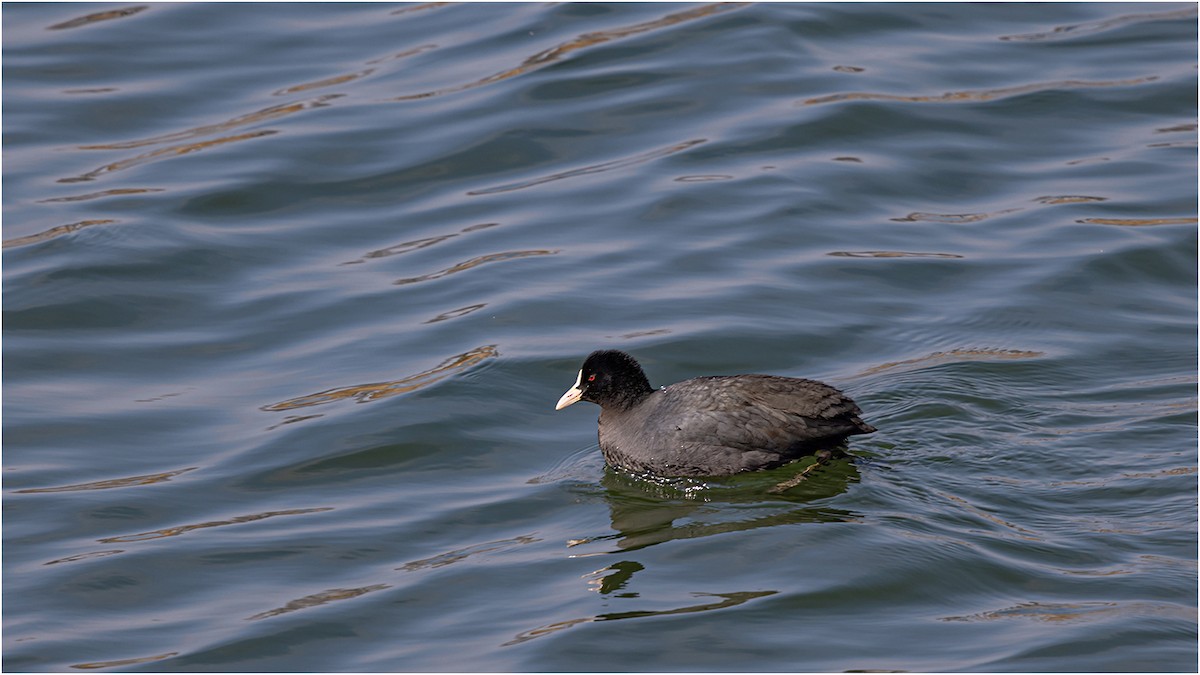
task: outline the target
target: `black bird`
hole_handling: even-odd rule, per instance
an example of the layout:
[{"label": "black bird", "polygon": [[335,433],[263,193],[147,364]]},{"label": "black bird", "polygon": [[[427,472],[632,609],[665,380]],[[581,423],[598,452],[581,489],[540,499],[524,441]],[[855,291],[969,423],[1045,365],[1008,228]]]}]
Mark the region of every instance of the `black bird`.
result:
[{"label": "black bird", "polygon": [[761,374],[697,377],[656,390],[652,389],[639,363],[621,350],[600,350],[587,356],[575,384],[557,402],[556,411],[581,400],[602,406],[598,422],[599,445],[606,461],[616,468],[665,476],[718,476],[771,468],[837,446],[850,435],[871,433],[877,429],[860,419],[860,407],[832,386],[811,380]]}]

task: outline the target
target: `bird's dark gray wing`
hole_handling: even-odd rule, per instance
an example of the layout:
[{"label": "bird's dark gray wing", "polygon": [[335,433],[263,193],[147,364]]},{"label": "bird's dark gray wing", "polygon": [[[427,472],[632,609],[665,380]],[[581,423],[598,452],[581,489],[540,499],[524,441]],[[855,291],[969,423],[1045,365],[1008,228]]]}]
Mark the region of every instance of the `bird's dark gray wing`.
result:
[{"label": "bird's dark gray wing", "polygon": [[816,381],[767,375],[741,375],[743,376],[697,378],[667,388],[663,394],[675,394],[672,387],[679,387],[681,396],[667,396],[688,403],[675,411],[680,438],[688,442],[726,445],[743,449],[788,452],[797,444],[809,443],[874,430],[859,418],[860,408],[834,387]]}]

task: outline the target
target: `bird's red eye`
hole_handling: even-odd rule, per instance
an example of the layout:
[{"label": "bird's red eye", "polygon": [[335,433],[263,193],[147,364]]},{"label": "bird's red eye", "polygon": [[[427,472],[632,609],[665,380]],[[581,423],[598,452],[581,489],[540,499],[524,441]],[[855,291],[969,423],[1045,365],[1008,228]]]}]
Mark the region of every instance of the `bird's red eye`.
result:
[{"label": "bird's red eye", "polygon": [[595,380],[596,376],[595,374],[590,374],[587,379],[588,382],[591,382]]}]

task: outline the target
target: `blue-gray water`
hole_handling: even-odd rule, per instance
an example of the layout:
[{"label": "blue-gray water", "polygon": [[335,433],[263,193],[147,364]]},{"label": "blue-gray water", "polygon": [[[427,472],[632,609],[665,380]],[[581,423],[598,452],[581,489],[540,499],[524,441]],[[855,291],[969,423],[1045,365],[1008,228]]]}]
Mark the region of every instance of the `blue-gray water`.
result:
[{"label": "blue-gray water", "polygon": [[[3,8],[3,665],[6,670],[305,671],[320,670],[1193,671],[1197,668],[1196,9],[1192,4],[768,5],[5,4]],[[852,440],[851,453],[781,495],[767,492],[799,467],[708,483],[650,482],[606,471],[595,443],[595,406],[552,410],[588,352],[603,346],[632,351],[657,386],[697,375],[760,372],[825,379],[852,395],[879,432]]]}]

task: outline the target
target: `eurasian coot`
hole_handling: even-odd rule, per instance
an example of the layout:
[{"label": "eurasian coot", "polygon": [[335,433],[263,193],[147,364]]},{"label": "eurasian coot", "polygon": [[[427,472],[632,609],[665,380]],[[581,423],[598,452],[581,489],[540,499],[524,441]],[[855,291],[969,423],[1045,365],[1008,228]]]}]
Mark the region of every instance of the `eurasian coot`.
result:
[{"label": "eurasian coot", "polygon": [[829,385],[811,380],[759,374],[699,377],[653,390],[637,360],[622,351],[603,350],[590,353],[579,373],[577,381],[557,402],[556,411],[581,400],[601,405],[598,435],[603,456],[610,465],[636,472],[648,472],[662,476],[717,476],[770,468],[839,445],[849,435],[872,433],[876,429],[858,417],[862,412],[854,402]]}]

